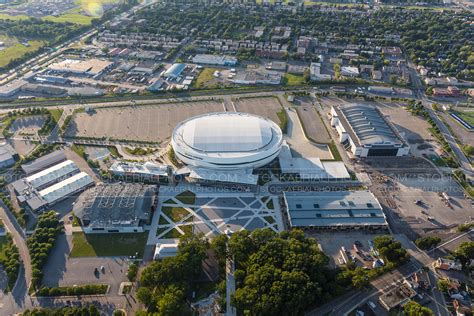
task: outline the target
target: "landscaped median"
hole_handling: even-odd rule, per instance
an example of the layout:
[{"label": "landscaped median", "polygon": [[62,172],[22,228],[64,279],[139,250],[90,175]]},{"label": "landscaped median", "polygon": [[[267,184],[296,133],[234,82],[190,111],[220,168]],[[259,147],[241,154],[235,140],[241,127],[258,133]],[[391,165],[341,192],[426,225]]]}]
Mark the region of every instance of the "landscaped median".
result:
[{"label": "landscaped median", "polygon": [[35,294],[35,296],[40,297],[47,297],[68,296],[72,296],[95,295],[106,295],[109,289],[109,285],[103,284],[95,284],[93,285],[72,286],[66,287],[43,287],[38,290]]}]

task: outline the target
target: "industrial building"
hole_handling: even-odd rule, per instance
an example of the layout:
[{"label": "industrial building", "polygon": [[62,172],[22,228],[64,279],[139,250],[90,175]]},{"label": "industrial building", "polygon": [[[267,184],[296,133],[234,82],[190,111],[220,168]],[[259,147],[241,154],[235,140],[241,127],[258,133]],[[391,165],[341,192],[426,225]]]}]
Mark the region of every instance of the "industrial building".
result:
[{"label": "industrial building", "polygon": [[140,162],[127,162],[117,161],[108,169],[112,174],[125,180],[134,180],[143,181],[158,182],[166,180],[170,176],[171,172],[170,166],[164,165],[159,165],[152,162],[138,163]]},{"label": "industrial building", "polygon": [[360,104],[351,104],[347,106],[332,107],[331,112],[331,124],[336,130],[339,135],[339,140],[346,150],[350,151],[355,156],[360,157],[383,156],[401,156],[408,155],[410,147],[395,128],[382,114],[378,109],[372,106]]},{"label": "industrial building", "polygon": [[102,184],[88,190],[81,195],[74,206],[73,212],[78,218],[84,232],[87,233],[125,233],[144,232],[143,226],[150,224],[152,214],[156,207],[156,186],[133,183],[115,183],[113,184]]},{"label": "industrial building", "polygon": [[11,183],[19,203],[33,211],[40,211],[57,203],[95,184],[93,180],[87,173],[81,171],[73,161],[66,159],[65,155],[61,152],[54,152],[21,167],[28,176]]},{"label": "industrial building", "polygon": [[110,61],[106,60],[96,59],[80,60],[74,59],[65,59],[65,60],[53,63],[48,66],[49,70],[59,73],[67,73],[79,75],[97,76],[108,70],[112,67],[114,63]]},{"label": "industrial building", "polygon": [[332,162],[323,162],[317,157],[293,157],[289,146],[284,142],[278,157],[282,175],[295,176],[295,179],[301,180],[318,181],[327,181],[348,180],[352,179],[343,162],[336,161]]},{"label": "industrial building", "polygon": [[375,196],[369,191],[336,191],[326,192],[321,191],[317,192],[285,192],[284,195],[288,219],[292,227],[320,230],[332,230],[365,229],[374,230],[387,228],[387,222],[381,206]]},{"label": "industrial building", "polygon": [[181,74],[184,70],[186,66],[185,64],[181,63],[175,63],[168,69],[164,72],[163,77],[169,80],[176,80]]},{"label": "industrial building", "polygon": [[21,168],[22,170],[27,176],[37,172],[39,172],[61,162],[65,161],[67,159],[64,153],[60,151],[55,151],[51,153],[41,157],[31,162],[22,165]]},{"label": "industrial building", "polygon": [[11,145],[7,143],[3,143],[1,144],[0,145],[0,168],[4,168],[12,166],[18,158],[18,155]]},{"label": "industrial building", "polygon": [[20,90],[27,82],[23,80],[14,80],[4,85],[0,86],[0,97],[10,97],[20,91]]},{"label": "industrial building", "polygon": [[199,54],[198,54],[193,57],[192,62],[196,64],[206,64],[210,65],[227,66],[235,66],[238,62],[237,58],[232,56],[222,55]]}]

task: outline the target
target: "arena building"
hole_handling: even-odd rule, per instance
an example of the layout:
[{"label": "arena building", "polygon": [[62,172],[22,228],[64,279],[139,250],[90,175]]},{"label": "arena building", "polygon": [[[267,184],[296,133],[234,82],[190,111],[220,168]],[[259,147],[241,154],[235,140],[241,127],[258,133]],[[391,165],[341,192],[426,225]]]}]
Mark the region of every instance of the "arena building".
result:
[{"label": "arena building", "polygon": [[388,156],[401,156],[408,155],[410,147],[401,136],[396,129],[382,114],[376,107],[360,104],[351,104],[346,106],[334,107],[331,110],[331,124],[336,130],[339,135],[339,140],[346,150],[350,151],[355,157]]},{"label": "arena building", "polygon": [[173,132],[171,143],[177,158],[189,166],[197,168],[204,168],[217,171],[252,169],[266,165],[278,156],[282,145],[283,137],[282,131],[277,124],[270,120],[265,118],[246,113],[233,113],[219,112],[197,116],[184,121],[177,125]]}]

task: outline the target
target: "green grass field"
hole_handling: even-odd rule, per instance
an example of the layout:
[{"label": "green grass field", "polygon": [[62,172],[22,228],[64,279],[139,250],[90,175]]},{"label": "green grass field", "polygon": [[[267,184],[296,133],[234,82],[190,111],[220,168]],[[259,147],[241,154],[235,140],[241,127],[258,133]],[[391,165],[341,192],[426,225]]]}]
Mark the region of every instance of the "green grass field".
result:
[{"label": "green grass field", "polygon": [[469,112],[457,111],[453,111],[453,113],[454,113],[460,117],[466,122],[470,124],[472,126],[474,126],[474,112]]},{"label": "green grass field", "polygon": [[73,257],[93,257],[126,256],[131,256],[138,252],[140,259],[143,255],[146,243],[148,234],[146,231],[145,233],[121,233],[99,234],[95,234],[73,233],[73,247],[70,256]]},{"label": "green grass field", "polygon": [[283,84],[289,86],[296,86],[305,85],[306,83],[302,75],[297,75],[286,73],[285,73],[283,77]]},{"label": "green grass field", "polygon": [[180,207],[173,207],[165,206],[162,208],[162,212],[175,222],[178,222],[190,213],[185,209]]},{"label": "green grass field", "polygon": [[13,60],[21,57],[25,54],[29,52],[33,52],[39,49],[44,46],[44,42],[35,40],[33,41],[29,41],[30,46],[27,47],[20,43],[17,43],[0,51],[0,67],[5,67]]},{"label": "green grass field", "polygon": [[7,15],[9,14],[0,13],[0,20],[23,20],[31,18],[25,15]]},{"label": "green grass field", "polygon": [[194,83],[194,88],[198,88],[198,89],[206,87],[208,82],[215,78],[214,77],[213,75],[216,70],[219,70],[215,68],[204,68],[200,73],[198,77]]},{"label": "green grass field", "polygon": [[48,111],[50,112],[50,113],[53,119],[56,123],[58,122],[63,112],[63,110],[61,109],[53,109]]},{"label": "green grass field", "polygon": [[90,16],[88,16],[78,13],[67,13],[62,15],[56,16],[46,16],[41,19],[45,20],[58,23],[65,23],[67,22],[82,25],[90,25],[92,21],[94,18]]}]

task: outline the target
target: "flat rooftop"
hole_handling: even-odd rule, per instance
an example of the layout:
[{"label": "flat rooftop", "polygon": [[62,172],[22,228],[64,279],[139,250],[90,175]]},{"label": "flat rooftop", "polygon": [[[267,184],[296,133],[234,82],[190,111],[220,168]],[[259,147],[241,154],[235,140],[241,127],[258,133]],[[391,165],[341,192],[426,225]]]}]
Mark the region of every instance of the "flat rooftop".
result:
[{"label": "flat rooftop", "polygon": [[361,145],[383,144],[387,145],[392,144],[397,144],[401,145],[406,144],[402,137],[399,134],[395,127],[391,125],[377,108],[373,106],[361,104],[351,104],[334,108],[340,121],[353,140]]},{"label": "flat rooftop", "polygon": [[84,225],[93,228],[128,227],[133,227],[141,225],[149,221],[155,200],[155,196],[156,186],[136,183],[116,183],[112,184],[102,184],[88,190],[81,195],[74,206],[74,212]]},{"label": "flat rooftop", "polygon": [[67,160],[48,168],[41,171],[30,176],[25,179],[33,188],[37,189],[45,185],[66,177],[71,174],[79,171],[79,169],[75,163],[71,160]]},{"label": "flat rooftop", "polygon": [[380,203],[370,191],[322,191],[320,192],[285,192],[284,195],[287,206],[287,210],[290,221],[291,227],[340,227],[349,226],[353,227],[358,226],[386,226],[387,222]]},{"label": "flat rooftop", "polygon": [[51,166],[59,163],[66,160],[67,159],[64,153],[60,151],[55,151],[51,153],[41,157],[31,162],[22,165],[21,167],[24,172],[28,175],[35,174],[33,173],[39,172]]},{"label": "flat rooftop", "polygon": [[55,71],[64,72],[87,73],[94,75],[100,73],[105,69],[113,64],[113,62],[105,60],[97,59],[78,60],[74,59],[65,59],[65,60],[58,62],[53,63],[48,66],[48,68]]}]

